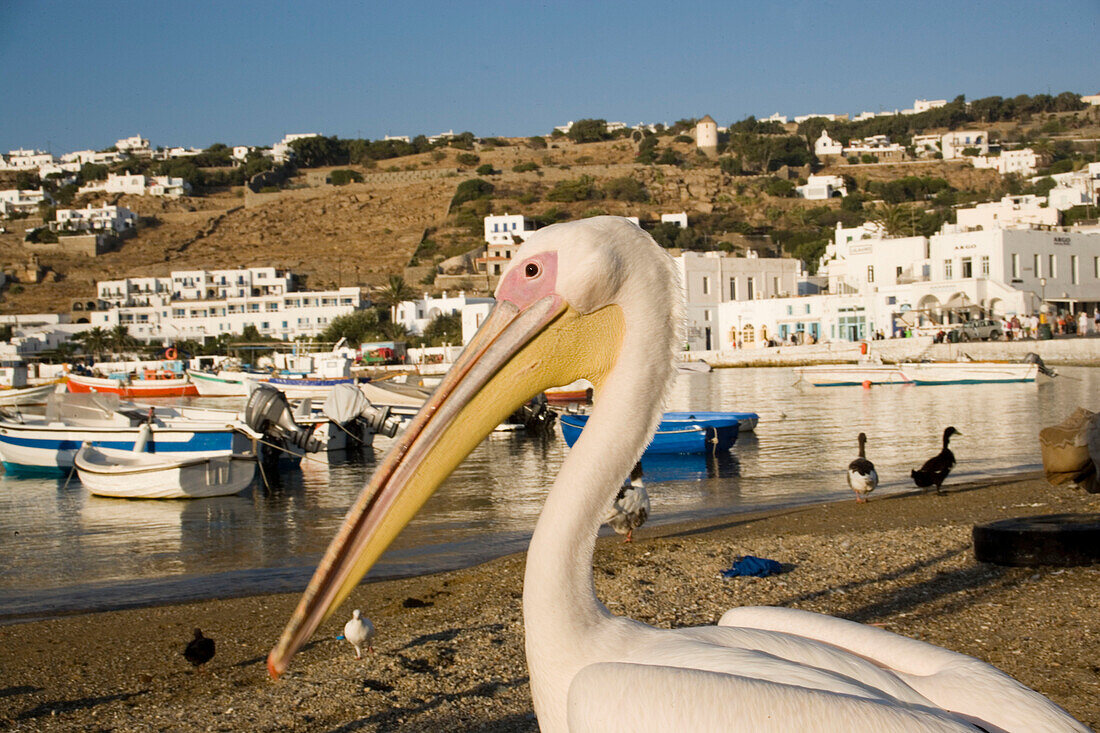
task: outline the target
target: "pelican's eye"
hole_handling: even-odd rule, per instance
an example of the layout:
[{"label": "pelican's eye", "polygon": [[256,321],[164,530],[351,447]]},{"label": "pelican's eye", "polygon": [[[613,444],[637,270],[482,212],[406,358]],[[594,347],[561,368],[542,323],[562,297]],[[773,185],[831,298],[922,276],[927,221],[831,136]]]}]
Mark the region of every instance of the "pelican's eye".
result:
[{"label": "pelican's eye", "polygon": [[535,262],[528,262],[524,268],[524,275],[529,279],[533,279],[539,276],[541,269],[539,265]]}]

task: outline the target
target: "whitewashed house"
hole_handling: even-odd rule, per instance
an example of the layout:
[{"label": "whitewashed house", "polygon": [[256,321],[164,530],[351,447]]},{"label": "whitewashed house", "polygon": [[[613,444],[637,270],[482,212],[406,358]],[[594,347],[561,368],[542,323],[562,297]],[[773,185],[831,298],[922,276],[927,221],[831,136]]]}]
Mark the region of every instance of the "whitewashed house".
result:
[{"label": "whitewashed house", "polygon": [[[916,99],[911,112],[915,114],[946,106],[947,100],[943,99],[937,100],[928,100]],[[910,110],[906,110],[907,114]]]},{"label": "whitewashed house", "polygon": [[685,230],[688,226],[688,217],[686,212],[677,212],[679,213],[661,214],[661,223],[671,223],[675,224],[680,228]]},{"label": "whitewashed house", "polygon": [[815,155],[820,158],[831,156],[841,156],[843,152],[843,145],[838,141],[831,138],[828,133],[824,128],[819,137],[815,142]]},{"label": "whitewashed house", "polygon": [[115,147],[119,152],[133,156],[149,156],[152,152],[149,145],[149,141],[143,138],[139,135],[121,139],[116,142]]},{"label": "whitewashed house", "polygon": [[[1062,211],[1080,205],[1097,205],[1097,191],[1100,187],[1100,162],[1095,162],[1080,170],[1049,176],[1056,182],[1056,186],[1048,192],[1048,203],[1050,207]],[[1032,183],[1038,180],[1033,178]]]},{"label": "whitewashed house", "polygon": [[970,158],[972,165],[976,168],[992,169],[1003,175],[1013,173],[1023,176],[1029,176],[1034,174],[1042,162],[1042,156],[1030,148],[1015,150],[1002,150],[999,155],[989,156],[975,156]]},{"label": "whitewashed house", "polygon": [[496,301],[490,297],[470,297],[464,292],[453,294],[444,291],[441,297],[433,297],[425,293],[421,299],[400,302],[395,309],[395,322],[402,324],[411,335],[422,335],[429,324],[441,315],[456,315],[461,317],[466,309],[473,306],[478,306],[478,313],[484,305],[490,306]]},{"label": "whitewashed house", "polygon": [[905,156],[905,148],[899,144],[890,142],[887,135],[876,135],[861,139],[851,140],[848,145],[843,148],[843,155],[849,157],[860,157],[864,155],[873,156],[879,162],[894,162],[902,160]]},{"label": "whitewashed house", "polygon": [[956,210],[956,225],[945,224],[945,231],[967,231],[1036,226],[1043,227],[1053,227],[1058,225],[1060,220],[1058,210],[1048,205],[1046,197],[1032,195],[1004,196],[1000,201],[978,204],[972,207]]},{"label": "whitewashed house", "polygon": [[943,159],[948,160],[963,157],[963,150],[970,148],[976,149],[978,155],[988,155],[989,149],[988,131],[982,130],[961,130],[947,133],[941,136],[941,148]]},{"label": "whitewashed house", "polygon": [[487,244],[485,255],[476,258],[476,267],[491,276],[498,276],[504,272],[516,251],[529,234],[537,228],[536,222],[521,215],[504,214],[506,215],[491,215],[484,218],[484,238]]},{"label": "whitewashed house", "polygon": [[809,175],[805,185],[796,186],[795,191],[798,197],[810,200],[824,200],[836,197],[842,197],[848,195],[843,177],[832,175]]},{"label": "whitewashed house", "polygon": [[16,214],[35,214],[40,203],[53,201],[44,189],[35,190],[22,190],[18,189],[0,190],[0,215],[9,216]]},{"label": "whitewashed house", "polygon": [[289,146],[293,141],[315,137],[321,137],[318,133],[298,133],[294,134],[286,134],[283,139],[276,143],[272,147],[272,155],[275,163],[284,163],[293,157],[293,149]]},{"label": "whitewashed house", "polygon": [[55,231],[70,232],[111,232],[118,233],[131,229],[137,225],[138,217],[135,213],[122,206],[107,205],[96,207],[89,205],[82,209],[56,209],[56,221],[49,223],[50,228]]},{"label": "whitewashed house", "polygon": [[911,144],[917,157],[932,157],[937,153],[941,153],[941,140],[942,136],[937,134],[926,134],[922,135],[913,135]]},{"label": "whitewashed house", "polygon": [[0,170],[19,171],[25,171],[36,170],[42,166],[51,164],[55,162],[53,155],[44,151],[37,150],[17,149],[10,151],[6,159],[0,158]]},{"label": "whitewashed house", "polygon": [[75,163],[81,165],[87,164],[108,165],[118,162],[123,159],[122,154],[116,151],[106,151],[82,150],[68,153],[61,156],[61,160],[66,163]]}]

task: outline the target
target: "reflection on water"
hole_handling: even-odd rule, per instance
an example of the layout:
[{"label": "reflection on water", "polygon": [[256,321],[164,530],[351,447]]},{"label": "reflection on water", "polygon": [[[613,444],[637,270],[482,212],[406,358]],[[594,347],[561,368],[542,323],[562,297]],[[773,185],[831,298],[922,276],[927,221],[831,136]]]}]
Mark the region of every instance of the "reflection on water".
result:
[{"label": "reflection on water", "polygon": [[[132,501],[91,497],[76,480],[0,477],[0,618],[258,592],[300,589],[389,442],[378,438],[375,450],[312,457],[298,469],[269,472],[239,496],[186,501]],[[752,410],[762,417],[756,433],[742,433],[729,456],[654,456],[643,461],[653,507],[650,523],[851,496],[844,481],[845,466],[857,454],[856,434],[869,434],[867,450],[883,481],[877,493],[907,490],[909,470],[938,451],[943,428],[951,424],[963,433],[951,442],[960,463],[949,482],[1039,467],[1038,429],[1061,420],[1077,406],[1095,407],[1100,368],[1062,368],[1065,377],[1047,385],[881,386],[872,389],[797,387],[790,369],[737,369],[679,376],[671,409]],[[386,554],[371,577],[387,577],[463,566],[525,547],[546,491],[568,450],[558,435],[543,440],[504,432],[492,435],[461,465]]]}]

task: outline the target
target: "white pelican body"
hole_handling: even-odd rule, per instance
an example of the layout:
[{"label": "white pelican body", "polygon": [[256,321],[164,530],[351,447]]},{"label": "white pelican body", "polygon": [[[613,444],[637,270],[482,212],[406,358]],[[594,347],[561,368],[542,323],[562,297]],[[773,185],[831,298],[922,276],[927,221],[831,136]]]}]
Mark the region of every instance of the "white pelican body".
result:
[{"label": "white pelican body", "polygon": [[673,358],[681,316],[679,280],[671,259],[638,227],[620,218],[601,217],[540,229],[521,246],[497,290],[497,306],[427,404],[373,476],[330,547],[267,664],[276,677],[327,615],[348,593],[444,478],[515,406],[548,387],[585,377],[596,386],[595,403],[585,430],[571,450],[548,495],[528,551],[523,600],[528,665],[535,710],[543,731],[828,730],[975,731],[974,723],[989,731],[1083,731],[1087,730],[1050,701],[979,660],[859,624],[790,609],[741,608],[725,613],[718,626],[663,630],[610,614],[594,593],[592,558],[597,532],[610,501],[657,426],[675,369]]},{"label": "white pelican body", "polygon": [[369,619],[362,617],[359,609],[354,609],[352,618],[344,626],[344,638],[354,647],[357,660],[362,657],[362,648],[366,647],[369,651],[373,651],[371,644],[375,631],[373,624]]}]

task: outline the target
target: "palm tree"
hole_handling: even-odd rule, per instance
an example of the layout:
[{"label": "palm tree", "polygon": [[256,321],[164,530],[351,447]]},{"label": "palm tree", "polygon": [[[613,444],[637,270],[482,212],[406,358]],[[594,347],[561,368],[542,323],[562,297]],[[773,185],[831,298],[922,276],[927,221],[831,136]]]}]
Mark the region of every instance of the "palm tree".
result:
[{"label": "palm tree", "polygon": [[888,236],[901,236],[908,233],[907,221],[910,217],[910,211],[905,207],[899,204],[885,203],[876,207],[873,212],[873,221],[882,225]]},{"label": "palm tree", "polygon": [[99,361],[101,355],[108,347],[109,335],[107,331],[101,327],[96,326],[77,335],[74,340],[78,341],[86,354],[90,354],[94,360]]},{"label": "palm tree", "polygon": [[110,347],[113,352],[121,356],[126,350],[134,348],[137,344],[137,340],[129,334],[127,326],[120,324],[110,330],[108,337],[108,342]]},{"label": "palm tree", "polygon": [[388,284],[379,291],[378,298],[381,303],[389,307],[390,313],[390,323],[396,322],[396,306],[405,301],[411,300],[416,297],[416,291],[404,281],[403,277],[396,275],[391,275],[388,280]]}]

